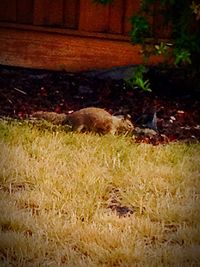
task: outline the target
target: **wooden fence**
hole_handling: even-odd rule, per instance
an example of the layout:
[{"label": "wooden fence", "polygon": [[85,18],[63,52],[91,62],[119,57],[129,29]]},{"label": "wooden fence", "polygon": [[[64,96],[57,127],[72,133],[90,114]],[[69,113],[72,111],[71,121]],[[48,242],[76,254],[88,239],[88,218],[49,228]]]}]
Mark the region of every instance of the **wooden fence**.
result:
[{"label": "wooden fence", "polygon": [[[95,4],[93,0],[0,0],[0,64],[4,64],[37,68],[58,69],[63,69],[76,71],[94,68],[104,68],[118,65],[137,64],[141,63],[140,47],[130,44],[128,35],[131,29],[130,18],[133,14],[137,12],[140,6],[140,0],[114,0],[112,4],[106,5]],[[149,19],[153,26],[154,31],[158,38],[166,37],[167,33],[161,26],[159,15],[155,15]],[[156,63],[159,58],[153,57],[150,63]]]}]

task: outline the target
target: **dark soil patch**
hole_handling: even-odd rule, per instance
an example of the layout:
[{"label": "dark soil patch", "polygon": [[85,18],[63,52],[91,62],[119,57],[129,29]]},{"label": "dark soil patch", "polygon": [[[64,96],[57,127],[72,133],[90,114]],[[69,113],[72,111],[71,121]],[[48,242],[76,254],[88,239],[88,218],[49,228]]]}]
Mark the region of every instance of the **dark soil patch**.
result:
[{"label": "dark soil patch", "polygon": [[132,116],[132,120],[135,125],[141,127],[151,127],[153,115],[157,114],[157,128],[158,132],[156,135],[141,133],[137,138],[138,142],[144,142],[156,144],[175,140],[200,141],[200,91],[197,85],[198,83],[191,78],[186,76],[183,71],[177,70],[161,70],[157,68],[153,68],[149,71],[148,76],[152,85],[153,92],[147,93],[132,89],[126,85],[123,79],[117,80],[109,78],[105,79],[98,79],[97,77],[90,75],[61,72],[28,69],[0,66],[0,117],[10,117],[20,119],[28,118],[30,114],[38,110],[68,113],[70,111],[74,111],[84,107],[93,106],[104,108],[112,114],[124,114],[128,113]]}]

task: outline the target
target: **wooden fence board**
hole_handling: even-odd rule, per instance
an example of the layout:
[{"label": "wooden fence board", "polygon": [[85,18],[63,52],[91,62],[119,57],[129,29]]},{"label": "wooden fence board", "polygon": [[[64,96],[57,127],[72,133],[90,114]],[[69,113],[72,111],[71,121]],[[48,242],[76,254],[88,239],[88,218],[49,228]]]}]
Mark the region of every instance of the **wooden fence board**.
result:
[{"label": "wooden fence board", "polygon": [[28,24],[32,24],[33,20],[33,0],[17,0],[17,22],[22,23]]},{"label": "wooden fence board", "polygon": [[129,36],[126,35],[106,33],[90,32],[77,30],[64,28],[65,27],[60,28],[56,27],[36,26],[34,25],[20,24],[4,22],[0,22],[0,28],[16,29],[21,30],[33,31],[40,32],[56,34],[68,35],[72,36],[87,37],[102,39],[125,41],[130,41],[130,40]]},{"label": "wooden fence board", "polygon": [[56,26],[62,26],[63,24],[63,0],[35,0],[34,3],[34,25],[46,25],[51,26],[49,25]]},{"label": "wooden fence board", "polygon": [[0,21],[7,21],[12,22],[16,21],[16,0],[11,0],[7,1],[5,0],[0,0]]},{"label": "wooden fence board", "polygon": [[122,0],[115,0],[110,6],[109,23],[109,32],[114,33],[122,34],[122,27],[124,12],[124,1]]},{"label": "wooden fence board", "polygon": [[48,9],[49,14],[48,19],[48,25],[62,25],[63,23],[63,0],[49,0],[48,3],[49,8]]},{"label": "wooden fence board", "polygon": [[36,25],[45,25],[46,16],[46,12],[45,9],[46,9],[45,5],[47,4],[47,0],[34,0],[34,4],[33,17],[34,15],[33,20],[33,24]]},{"label": "wooden fence board", "polygon": [[79,30],[91,31],[96,32],[107,32],[109,27],[109,6],[107,5],[96,4],[91,0],[80,0],[80,11],[79,26]]},{"label": "wooden fence board", "polygon": [[79,14],[79,1],[77,0],[64,0],[63,10],[64,24],[67,28],[77,29],[78,28]]},{"label": "wooden fence board", "polygon": [[[36,68],[41,68],[59,70],[64,69],[68,71],[79,71],[102,68],[106,68],[123,65],[140,64],[144,61],[140,52],[141,48],[139,45],[131,45],[127,35],[131,29],[130,17],[139,10],[140,4],[140,0],[114,0],[113,4],[107,5],[94,4],[94,0],[0,0],[0,64]],[[157,21],[160,21],[160,17],[156,17],[154,9],[152,15],[148,18],[154,28],[155,33],[159,36],[163,32],[162,27],[156,29]],[[149,60],[149,64],[155,64],[162,61],[162,57],[154,56]]]},{"label": "wooden fence board", "polygon": [[131,31],[131,25],[130,20],[131,16],[132,16],[139,10],[140,6],[140,0],[125,0],[125,15],[123,29],[124,29],[124,33],[127,34]]},{"label": "wooden fence board", "polygon": [[162,12],[164,12],[163,8],[158,1],[154,7],[154,15],[152,19],[153,25],[153,33],[154,37],[159,38],[163,38],[165,39],[170,38],[171,33],[172,29],[172,25],[169,24],[167,25],[166,26],[165,19],[162,15]]},{"label": "wooden fence board", "polygon": [[[0,52],[1,50],[0,64],[36,68],[60,70],[73,71],[80,71],[92,69],[105,68],[116,66],[134,64],[141,64],[142,60],[140,52],[141,47],[137,45],[133,46],[128,42],[106,40],[86,37],[85,38],[81,37],[69,36],[41,32],[11,29],[4,28],[0,28]],[[159,61],[159,57],[151,57],[150,63],[152,64]]]}]

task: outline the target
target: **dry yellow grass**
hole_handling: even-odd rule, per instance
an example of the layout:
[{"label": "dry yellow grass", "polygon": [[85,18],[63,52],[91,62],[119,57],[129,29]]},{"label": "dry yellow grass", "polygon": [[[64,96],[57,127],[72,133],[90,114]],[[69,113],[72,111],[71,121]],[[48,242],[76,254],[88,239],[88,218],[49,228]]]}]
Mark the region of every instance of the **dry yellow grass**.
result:
[{"label": "dry yellow grass", "polygon": [[[117,136],[67,133],[59,129],[43,130],[29,124],[0,121],[0,266],[129,266],[200,266],[200,226],[199,222],[200,210],[200,144],[173,144],[155,147],[143,144],[139,145],[134,143],[130,137]],[[115,206],[128,208],[134,213],[129,216],[120,216],[120,212],[115,209]]]}]

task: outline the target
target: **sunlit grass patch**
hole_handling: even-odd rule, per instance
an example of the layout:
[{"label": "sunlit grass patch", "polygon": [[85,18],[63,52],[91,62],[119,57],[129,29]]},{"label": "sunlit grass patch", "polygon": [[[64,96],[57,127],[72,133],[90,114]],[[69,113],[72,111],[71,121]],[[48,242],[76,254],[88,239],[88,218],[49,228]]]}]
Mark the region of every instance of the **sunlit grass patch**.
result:
[{"label": "sunlit grass patch", "polygon": [[0,121],[0,230],[0,265],[33,266],[165,266],[200,266],[200,232],[199,222],[200,206],[200,144],[193,144],[175,143],[159,146],[153,146],[145,144],[136,144],[131,137],[105,135],[101,136],[89,134],[66,133],[63,128],[44,128],[25,123]]}]

